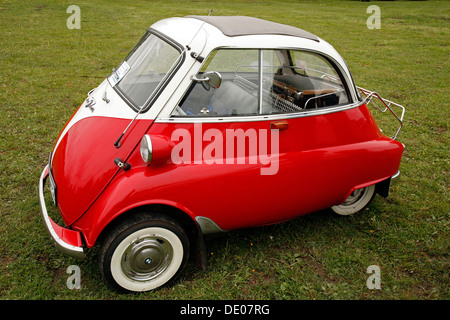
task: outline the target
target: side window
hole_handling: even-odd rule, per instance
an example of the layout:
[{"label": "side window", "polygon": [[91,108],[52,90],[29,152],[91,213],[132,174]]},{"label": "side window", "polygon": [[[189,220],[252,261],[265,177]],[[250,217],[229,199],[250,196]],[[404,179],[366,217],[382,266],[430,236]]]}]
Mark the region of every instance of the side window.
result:
[{"label": "side window", "polygon": [[328,107],[348,103],[349,99],[345,88],[338,73],[326,59],[314,53],[288,50],[220,49],[213,52],[206,60],[198,76],[210,71],[218,72],[222,79],[220,87],[212,88],[201,82],[194,81],[182,100],[171,116],[248,116],[299,112],[311,109]]},{"label": "side window", "polygon": [[294,96],[287,94],[288,99],[304,109],[320,108],[349,103],[347,91],[339,74],[329,61],[320,55],[308,52],[298,51],[290,51],[291,67],[283,69],[282,75],[274,77],[275,79],[287,84],[288,87],[293,87],[297,90]]}]

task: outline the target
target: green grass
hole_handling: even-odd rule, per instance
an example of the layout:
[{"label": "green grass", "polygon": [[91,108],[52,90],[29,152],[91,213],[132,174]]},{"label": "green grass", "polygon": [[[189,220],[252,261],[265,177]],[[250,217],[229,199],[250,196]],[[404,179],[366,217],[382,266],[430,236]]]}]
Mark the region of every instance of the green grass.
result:
[{"label": "green grass", "polygon": [[[241,1],[136,1],[132,3],[116,1],[4,1],[0,2],[0,180],[0,299],[352,299],[449,299],[449,183],[448,179],[449,59],[449,6],[449,1],[391,2],[328,1],[289,1],[283,2]],[[97,86],[124,57],[149,25],[163,18],[193,14],[207,14],[212,8],[215,15],[248,15],[296,26],[316,34],[331,43],[345,58],[358,85],[377,92],[407,107],[404,127],[398,139],[407,146],[401,166],[402,179],[387,199],[379,197],[361,214],[350,217],[338,217],[324,211],[278,225],[238,231],[208,242],[209,268],[205,273],[190,264],[181,278],[170,287],[144,294],[120,295],[114,293],[102,282],[94,251],[86,260],[78,261],[60,254],[50,242],[41,222],[38,195],[38,180],[59,131],[89,90]],[[81,30],[68,30],[66,7],[76,3],[81,9]],[[381,30],[368,30],[366,7],[376,3],[381,9]],[[68,290],[66,268],[74,263],[81,268],[81,290]],[[368,290],[366,268],[377,264],[381,270],[381,290]]]}]

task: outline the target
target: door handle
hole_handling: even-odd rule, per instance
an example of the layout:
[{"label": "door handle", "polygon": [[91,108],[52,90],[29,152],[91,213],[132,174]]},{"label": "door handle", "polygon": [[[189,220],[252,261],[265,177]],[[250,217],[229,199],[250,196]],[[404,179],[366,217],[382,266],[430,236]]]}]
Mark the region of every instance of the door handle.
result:
[{"label": "door handle", "polygon": [[283,130],[286,130],[288,127],[288,122],[285,120],[280,120],[282,121],[277,121],[271,122],[271,126],[270,124],[271,130],[273,130],[277,129],[281,131]]}]

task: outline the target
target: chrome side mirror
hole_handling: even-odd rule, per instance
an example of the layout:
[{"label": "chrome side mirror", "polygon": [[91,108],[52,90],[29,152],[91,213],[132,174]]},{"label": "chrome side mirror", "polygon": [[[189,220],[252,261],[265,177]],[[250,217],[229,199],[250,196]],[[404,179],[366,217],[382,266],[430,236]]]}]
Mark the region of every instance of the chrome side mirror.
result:
[{"label": "chrome side mirror", "polygon": [[211,87],[215,88],[216,89],[220,87],[222,79],[221,75],[218,72],[214,71],[211,71],[191,76],[192,81],[201,82],[204,88],[209,91]]}]

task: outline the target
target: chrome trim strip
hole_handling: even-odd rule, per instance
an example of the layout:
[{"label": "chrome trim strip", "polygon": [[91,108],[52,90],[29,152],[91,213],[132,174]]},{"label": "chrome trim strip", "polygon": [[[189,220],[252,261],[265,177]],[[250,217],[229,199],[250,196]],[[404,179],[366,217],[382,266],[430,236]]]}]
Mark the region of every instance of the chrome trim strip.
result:
[{"label": "chrome trim strip", "polygon": [[202,216],[196,216],[195,219],[201,230],[203,235],[225,232],[225,231],[220,228],[214,221],[209,218]]},{"label": "chrome trim strip", "polygon": [[[262,114],[263,104],[263,62],[264,64],[263,57],[263,50],[258,50],[259,59],[258,64],[258,72],[259,76],[258,83],[258,99],[259,113]],[[237,76],[237,71],[235,71],[235,72]]]},{"label": "chrome trim strip", "polygon": [[[153,157],[153,150],[151,138],[149,134],[145,134],[141,140],[141,147],[140,145],[141,151],[141,156],[144,161],[147,165],[150,165],[152,163]],[[144,157],[143,150],[141,150],[145,148],[144,152],[145,151],[147,151],[147,156],[145,159]]]},{"label": "chrome trim strip", "polygon": [[155,122],[160,123],[215,123],[238,122],[261,121],[265,121],[285,119],[298,118],[312,116],[322,115],[337,112],[348,110],[354,108],[360,107],[366,101],[359,101],[347,105],[327,108],[315,109],[306,111],[302,111],[295,113],[286,113],[267,115],[243,116],[217,117],[182,117],[160,118],[159,117],[155,119]]},{"label": "chrome trim strip", "polygon": [[400,178],[400,169],[398,172],[391,177],[390,185],[393,186],[391,185],[395,185],[399,182]]},{"label": "chrome trim strip", "polygon": [[82,247],[74,246],[63,241],[57,234],[52,225],[51,220],[48,214],[45,203],[44,194],[44,188],[45,182],[49,174],[49,166],[47,165],[44,169],[40,177],[39,186],[39,197],[41,208],[41,212],[43,220],[47,230],[50,234],[51,238],[58,250],[66,254],[76,258],[84,258],[85,254]]}]

